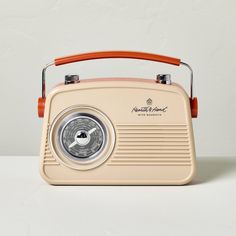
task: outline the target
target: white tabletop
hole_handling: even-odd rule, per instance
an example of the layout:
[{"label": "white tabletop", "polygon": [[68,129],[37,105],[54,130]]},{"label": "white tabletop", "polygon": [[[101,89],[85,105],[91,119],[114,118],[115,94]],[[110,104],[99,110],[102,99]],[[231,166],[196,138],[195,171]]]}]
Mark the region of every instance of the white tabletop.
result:
[{"label": "white tabletop", "polygon": [[51,186],[42,180],[38,171],[38,157],[0,157],[0,235],[5,236],[9,235],[20,236],[32,235],[47,236],[94,235],[98,236],[151,235],[198,235],[205,235],[209,236],[214,235],[236,235],[236,158],[198,158],[198,175],[192,185],[180,186]]}]

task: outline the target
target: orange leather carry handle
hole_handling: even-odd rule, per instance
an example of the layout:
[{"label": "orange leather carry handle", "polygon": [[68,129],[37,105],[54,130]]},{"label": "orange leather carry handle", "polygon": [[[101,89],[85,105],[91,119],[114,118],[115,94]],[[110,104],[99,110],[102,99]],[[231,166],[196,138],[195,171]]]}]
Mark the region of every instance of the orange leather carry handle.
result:
[{"label": "orange leather carry handle", "polygon": [[96,52],[86,53],[74,55],[58,58],[57,57],[54,61],[55,66],[57,66],[71,63],[89,60],[99,59],[114,58],[127,58],[134,59],[147,60],[165,63],[174,65],[179,66],[181,62],[181,60],[176,58],[149,53],[140,52],[124,51],[102,51],[100,52]]},{"label": "orange leather carry handle", "polygon": [[192,117],[197,117],[198,105],[197,98],[196,98],[192,96],[193,80],[193,72],[191,68],[187,63],[181,62],[181,60],[177,58],[170,57],[156,54],[142,52],[126,51],[102,51],[98,52],[95,52],[79,54],[64,57],[56,58],[53,63],[48,64],[43,70],[42,73],[42,97],[39,98],[38,103],[38,113],[39,117],[43,117],[44,115],[44,110],[46,98],[45,91],[46,91],[45,82],[45,76],[46,70],[48,67],[53,65],[58,66],[71,63],[89,60],[101,59],[116,58],[125,58],[134,59],[147,60],[157,62],[165,63],[178,66],[183,65],[187,67],[190,70],[191,74],[190,97],[190,103],[192,115]]}]

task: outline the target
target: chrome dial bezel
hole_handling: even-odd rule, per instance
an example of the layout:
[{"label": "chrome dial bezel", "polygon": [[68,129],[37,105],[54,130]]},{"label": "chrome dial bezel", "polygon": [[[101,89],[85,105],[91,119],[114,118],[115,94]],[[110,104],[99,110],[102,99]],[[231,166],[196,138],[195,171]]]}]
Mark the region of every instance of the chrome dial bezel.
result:
[{"label": "chrome dial bezel", "polygon": [[[72,159],[75,161],[85,161],[83,162],[89,161],[95,158],[101,153],[104,148],[106,142],[107,136],[106,134],[107,132],[105,127],[100,120],[96,117],[90,114],[86,113],[81,113],[77,112],[79,113],[73,113],[67,116],[61,123],[58,130],[58,142],[60,145],[61,150],[67,157]],[[74,120],[76,120],[77,119],[87,119],[91,120],[97,124],[102,132],[103,139],[102,144],[98,151],[89,157],[87,158],[82,158],[76,157],[67,151],[63,143],[63,133],[68,124]]]},{"label": "chrome dial bezel", "polygon": [[[48,139],[50,149],[54,157],[63,165],[73,169],[82,170],[87,170],[92,169],[97,167],[106,161],[111,155],[113,151],[115,144],[116,137],[114,127],[112,123],[108,117],[102,112],[96,108],[84,105],[78,106],[73,106],[66,109],[60,113],[54,118],[52,123],[49,128]],[[77,158],[70,156],[67,152],[65,153],[61,147],[60,140],[59,129],[64,126],[60,124],[65,124],[74,117],[78,116],[78,114],[84,114],[88,115],[94,119],[100,124],[104,131],[104,137],[105,137],[103,145],[99,152],[89,158]]]}]

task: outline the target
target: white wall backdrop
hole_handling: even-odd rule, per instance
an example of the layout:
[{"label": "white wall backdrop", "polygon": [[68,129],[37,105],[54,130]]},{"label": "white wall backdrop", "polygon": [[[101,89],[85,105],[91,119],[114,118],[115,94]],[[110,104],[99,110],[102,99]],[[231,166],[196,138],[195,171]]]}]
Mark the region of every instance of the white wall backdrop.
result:
[{"label": "white wall backdrop", "polygon": [[[0,0],[0,147],[0,155],[38,155],[42,125],[42,120],[37,117],[37,97],[40,96],[42,67],[56,57],[89,51],[110,50],[131,50],[144,51],[179,57],[190,64],[194,70],[194,88],[199,100],[199,118],[194,120],[196,147],[198,156],[231,156],[236,155],[236,81],[235,77],[236,73],[236,0],[182,0],[178,1],[156,0],[25,0],[18,1],[8,0]],[[65,74],[79,73],[81,78],[107,76],[129,76],[149,78],[154,78],[157,73],[172,73],[172,79],[182,84],[188,89],[189,78],[186,70],[182,68],[142,61],[120,60],[100,60],[65,66],[50,69],[47,77],[49,88],[63,80]]]}]

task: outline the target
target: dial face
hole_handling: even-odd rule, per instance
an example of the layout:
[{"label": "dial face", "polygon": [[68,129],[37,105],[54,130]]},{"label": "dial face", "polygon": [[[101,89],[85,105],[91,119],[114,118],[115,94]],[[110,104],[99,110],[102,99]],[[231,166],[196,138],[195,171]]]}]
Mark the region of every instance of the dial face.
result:
[{"label": "dial face", "polygon": [[102,124],[99,120],[94,117],[90,116],[86,114],[78,114],[78,116],[68,121],[64,126],[61,131],[60,137],[60,141],[63,147],[64,151],[68,152],[72,157],[79,159],[85,159],[90,158],[95,156],[101,152],[104,146],[105,138],[105,132],[104,128]]}]

